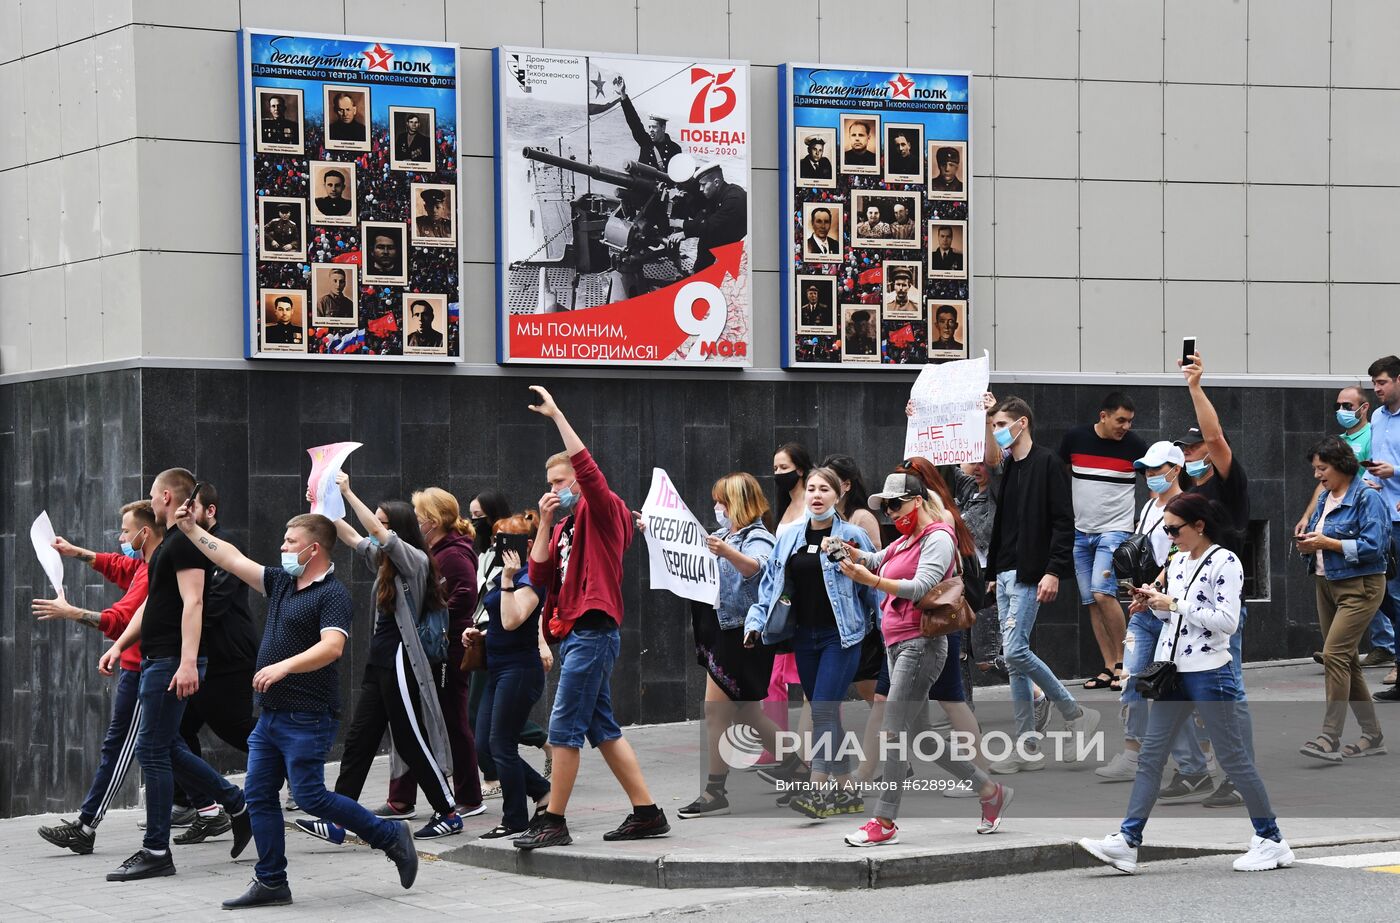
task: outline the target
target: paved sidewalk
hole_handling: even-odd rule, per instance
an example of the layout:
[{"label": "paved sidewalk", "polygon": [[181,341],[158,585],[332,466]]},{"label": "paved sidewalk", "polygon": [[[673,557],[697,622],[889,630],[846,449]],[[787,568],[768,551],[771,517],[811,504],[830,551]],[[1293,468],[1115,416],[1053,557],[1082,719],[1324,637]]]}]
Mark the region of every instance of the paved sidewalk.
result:
[{"label": "paved sidewalk", "polygon": [[[295,905],[257,913],[258,918],[335,920],[376,914],[457,915],[472,911],[505,911],[522,920],[617,919],[712,907],[795,891],[795,886],[856,888],[1005,875],[1085,864],[1072,844],[1078,836],[1101,836],[1115,829],[1131,786],[1096,782],[1090,765],[1062,766],[1006,779],[1019,793],[999,834],[976,836],[977,801],[924,794],[905,800],[911,814],[901,820],[901,845],[860,851],[840,841],[863,817],[814,822],[774,807],[753,773],[731,773],[731,790],[765,807],[761,814],[680,821],[674,812],[694,798],[701,786],[701,729],[695,722],[626,729],[644,764],[649,785],[672,820],[671,837],[606,845],[600,835],[620,822],[627,809],[621,792],[596,752],[587,751],[568,819],[576,844],[522,856],[507,842],[474,840],[499,821],[499,801],[489,801],[487,814],[466,820],[466,835],[420,844],[423,860],[417,885],[410,892],[399,889],[391,863],[362,845],[336,847],[291,830],[287,840]],[[251,875],[252,849],[236,862],[227,858],[228,837],[176,849],[177,877],[127,884],[107,883],[103,878],[139,845],[138,810],[111,811],[100,830],[94,855],[77,857],[43,843],[33,831],[54,815],[0,820],[0,845],[8,859],[0,876],[0,919],[233,919],[219,910],[219,902],[240,893]],[[1395,756],[1316,766],[1295,752],[1302,740],[1256,731],[1260,763],[1287,837],[1294,846],[1400,840],[1400,804],[1383,797],[1369,817],[1340,816],[1348,795],[1391,792]],[[1243,808],[1212,812],[1197,805],[1159,806],[1148,828],[1148,844],[1162,856],[1241,851],[1251,832]],[[1247,681],[1256,714],[1278,707],[1300,716],[1310,738],[1321,715],[1321,669],[1310,663],[1248,670]],[[1108,693],[1087,693],[1083,701],[1102,710],[1110,744],[1120,731],[1115,704]],[[378,805],[387,787],[387,760],[379,759],[365,788],[364,804]],[[981,713],[990,720],[1005,689],[978,689]],[[1400,710],[1379,706],[1384,724],[1395,724]],[[1380,671],[1368,671],[1368,680],[1379,687]],[[1295,793],[1292,778],[1306,786]]]}]

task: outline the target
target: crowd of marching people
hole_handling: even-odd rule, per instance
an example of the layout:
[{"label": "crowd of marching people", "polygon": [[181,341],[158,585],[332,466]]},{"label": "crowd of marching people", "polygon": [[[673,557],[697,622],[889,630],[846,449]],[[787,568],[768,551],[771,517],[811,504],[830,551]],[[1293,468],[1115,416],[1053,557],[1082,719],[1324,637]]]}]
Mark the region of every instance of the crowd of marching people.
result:
[{"label": "crowd of marching people", "polygon": [[[345,519],[300,512],[287,520],[276,564],[255,563],[221,534],[216,488],[181,467],[160,472],[145,498],[118,511],[119,553],[96,552],[57,538],[58,553],[85,562],[123,593],[102,613],[36,598],[36,617],[82,622],[113,640],[97,666],[115,679],[112,714],[88,795],[75,818],[38,830],[48,843],[87,855],[134,758],[146,783],[143,843],[107,879],[129,881],[176,874],[173,848],[229,834],[233,858],[255,844],[255,878],[228,908],[290,903],[283,809],[303,812],[296,829],[339,845],[352,833],[391,860],[405,889],[417,875],[416,841],[462,834],[465,818],[499,808],[499,822],[481,836],[528,850],[571,844],[567,814],[585,743],[597,749],[630,804],[608,841],[664,836],[672,829],[613,713],[609,682],[620,653],[623,554],[645,526],[610,483],[550,394],[538,386],[532,410],[553,422],[564,450],[543,461],[548,490],[527,510],[493,489],[462,501],[438,486],[366,504],[339,473]],[[1015,798],[1006,776],[1043,770],[1052,757],[1040,747],[1056,711],[1071,736],[1095,735],[1105,716],[1077,699],[1033,647],[1035,619],[1073,577],[1104,667],[1083,686],[1121,694],[1123,750],[1094,771],[1099,781],[1132,783],[1119,831],[1080,845],[1113,868],[1132,873],[1150,811],[1158,801],[1246,807],[1255,833],[1236,870],[1270,870],[1293,862],[1256,764],[1242,668],[1245,567],[1241,541],[1251,513],[1247,473],[1201,383],[1203,360],[1193,355],[1182,368],[1197,423],[1174,439],[1147,445],[1131,430],[1136,410],[1128,394],[1108,393],[1096,420],[1068,431],[1056,451],[1038,441],[1033,408],[1019,397],[986,395],[985,458],[954,467],[906,457],[869,484],[854,459],[784,443],[772,456],[773,499],[752,472],[715,470],[710,551],[718,561],[718,602],[690,606],[696,660],[704,672],[708,776],[682,820],[729,814],[729,772],[720,741],[734,723],[754,729],[765,751],[757,775],[774,786],[778,803],[811,820],[846,819],[853,848],[898,843],[902,782],[913,771],[902,748],[860,762],[838,744],[851,732],[871,743],[944,728],[976,743],[982,731],[968,702],[973,664],[1010,680],[1016,746],[1003,760],[939,749],[952,795],[978,799],[977,834],[997,832]],[[1388,355],[1369,367],[1369,383],[1342,389],[1335,402],[1339,434],[1320,438],[1306,456],[1318,486],[1294,529],[1295,549],[1314,577],[1327,699],[1318,735],[1300,749],[1303,758],[1338,764],[1387,752],[1373,701],[1400,701],[1393,668],[1373,696],[1362,667],[1393,665],[1400,596],[1394,561],[1400,536],[1400,359]],[[241,789],[201,759],[197,733],[203,725],[248,756]],[[331,558],[340,543],[374,576],[371,614],[358,614]],[[368,660],[353,704],[340,702],[339,665],[352,632],[368,633]],[[376,810],[359,802],[386,729],[392,742],[393,781]],[[327,788],[323,766],[337,738],[342,705],[350,714],[338,778]],[[841,705],[853,694],[871,704],[867,727],[846,729]],[[557,664],[558,682],[544,727],[530,719]],[[249,610],[248,588],[268,600],[261,638]],[[798,753],[778,743],[793,722],[806,733]],[[804,704],[795,718],[788,705],[795,685]],[[1344,741],[1348,708],[1360,734]],[[540,751],[539,770],[521,748]],[[1149,497],[1136,505],[1140,477]]]}]

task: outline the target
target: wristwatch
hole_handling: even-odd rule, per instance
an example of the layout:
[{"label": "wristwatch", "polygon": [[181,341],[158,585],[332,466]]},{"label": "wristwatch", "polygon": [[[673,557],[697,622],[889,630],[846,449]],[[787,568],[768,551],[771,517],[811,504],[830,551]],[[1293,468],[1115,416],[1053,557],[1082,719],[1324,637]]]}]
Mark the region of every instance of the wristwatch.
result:
[{"label": "wristwatch", "polygon": [[1180,612],[1178,603],[1179,601],[1173,597],[1169,605],[1168,610],[1173,613]]}]

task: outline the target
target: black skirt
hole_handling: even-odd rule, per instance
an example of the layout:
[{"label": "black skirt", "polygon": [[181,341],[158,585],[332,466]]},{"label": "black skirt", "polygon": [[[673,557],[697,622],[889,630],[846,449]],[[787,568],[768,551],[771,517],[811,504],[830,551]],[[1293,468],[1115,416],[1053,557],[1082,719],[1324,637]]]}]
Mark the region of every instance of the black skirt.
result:
[{"label": "black skirt", "polygon": [[691,610],[697,661],[732,702],[764,701],[768,694],[776,647],[760,644],[750,649],[743,646],[744,628],[721,629],[714,608],[700,602],[691,602]]}]

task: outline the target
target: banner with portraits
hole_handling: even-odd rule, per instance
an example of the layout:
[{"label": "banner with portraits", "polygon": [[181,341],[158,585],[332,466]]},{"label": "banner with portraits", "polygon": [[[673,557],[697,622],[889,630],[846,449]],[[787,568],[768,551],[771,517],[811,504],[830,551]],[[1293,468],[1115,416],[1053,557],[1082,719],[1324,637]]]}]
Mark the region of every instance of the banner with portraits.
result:
[{"label": "banner with portraits", "polygon": [[456,45],[428,42],[247,30],[240,34],[245,212],[246,356],[262,358],[390,358],[417,361],[456,361],[462,357],[458,142],[458,70]]},{"label": "banner with portraits", "polygon": [[971,262],[969,73],[789,64],[780,68],[780,185],[784,218],[781,256],[783,368],[895,369],[968,358]]},{"label": "banner with portraits", "polygon": [[496,109],[498,362],[505,363],[666,366],[689,362],[720,368],[752,365],[752,306],[750,294],[750,96],[747,64],[733,61],[644,57],[502,47],[493,52]]}]

